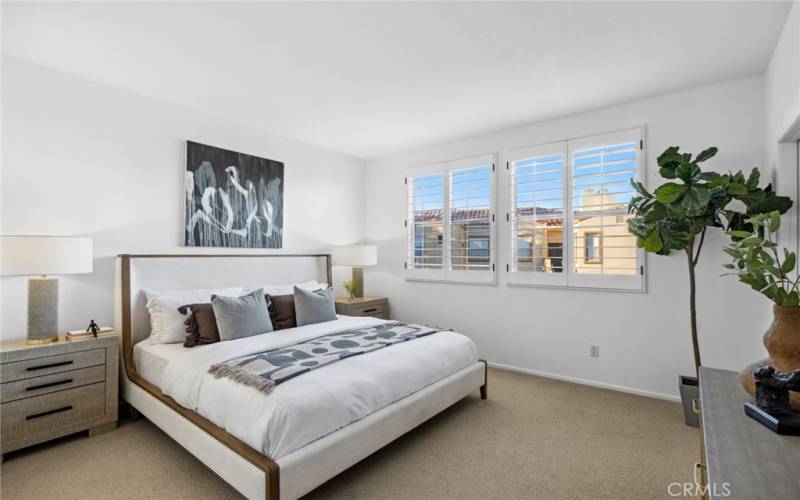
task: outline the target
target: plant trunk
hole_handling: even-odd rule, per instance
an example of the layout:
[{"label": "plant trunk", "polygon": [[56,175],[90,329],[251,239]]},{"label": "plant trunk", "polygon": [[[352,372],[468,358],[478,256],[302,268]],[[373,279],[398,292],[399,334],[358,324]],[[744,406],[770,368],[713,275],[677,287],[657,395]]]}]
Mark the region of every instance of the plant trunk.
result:
[{"label": "plant trunk", "polygon": [[695,270],[696,262],[693,256],[693,241],[686,250],[688,261],[689,270],[690,290],[689,304],[690,308],[690,318],[692,342],[696,375],[699,376],[699,368],[701,364],[697,326],[696,299],[696,291]]}]

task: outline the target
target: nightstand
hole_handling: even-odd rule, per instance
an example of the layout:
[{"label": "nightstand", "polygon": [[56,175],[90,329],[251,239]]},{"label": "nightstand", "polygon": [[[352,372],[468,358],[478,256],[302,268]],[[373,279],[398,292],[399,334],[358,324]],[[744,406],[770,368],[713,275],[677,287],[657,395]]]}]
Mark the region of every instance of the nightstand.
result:
[{"label": "nightstand", "polygon": [[25,339],[0,342],[0,455],[5,453],[67,435],[88,430],[90,437],[115,428],[118,414],[118,336],[112,335],[75,341],[65,341],[62,336],[58,342],[45,345],[26,345]]},{"label": "nightstand", "polygon": [[388,298],[372,297],[357,298],[352,300],[345,297],[335,299],[336,314],[352,316],[369,316],[382,319],[389,319]]}]

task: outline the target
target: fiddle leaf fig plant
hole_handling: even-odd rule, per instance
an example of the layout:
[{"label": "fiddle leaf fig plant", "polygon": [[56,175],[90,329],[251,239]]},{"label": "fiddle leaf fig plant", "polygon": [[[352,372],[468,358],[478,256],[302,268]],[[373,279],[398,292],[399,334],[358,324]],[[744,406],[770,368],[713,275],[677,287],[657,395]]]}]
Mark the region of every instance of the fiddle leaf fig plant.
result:
[{"label": "fiddle leaf fig plant", "polygon": [[[666,149],[657,159],[660,176],[668,181],[649,192],[641,182],[631,181],[636,194],[629,203],[628,210],[633,216],[628,222],[628,231],[636,236],[638,246],[648,252],[666,256],[675,250],[686,254],[689,274],[690,300],[690,320],[695,368],[699,369],[701,363],[697,332],[695,272],[708,228],[718,228],[730,231],[752,231],[752,224],[749,220],[755,215],[776,211],[784,214],[793,204],[788,197],[774,195],[770,184],[763,188],[759,187],[760,172],[755,168],[747,175],[740,171],[726,174],[702,170],[700,164],[715,156],[718,150],[715,146],[707,148],[695,156],[689,153],[681,153],[677,145]],[[740,202],[745,211],[738,211],[729,206],[735,201]]]},{"label": "fiddle leaf fig plant", "polygon": [[752,226],[752,231],[733,230],[726,233],[734,240],[723,250],[734,259],[732,263],[723,266],[733,271],[724,275],[737,275],[739,281],[748,285],[780,306],[789,307],[800,307],[800,275],[791,276],[797,264],[796,254],[784,248],[781,253],[778,249],[776,234],[780,227],[780,212],[774,211],[767,214],[760,214],[745,220]]}]

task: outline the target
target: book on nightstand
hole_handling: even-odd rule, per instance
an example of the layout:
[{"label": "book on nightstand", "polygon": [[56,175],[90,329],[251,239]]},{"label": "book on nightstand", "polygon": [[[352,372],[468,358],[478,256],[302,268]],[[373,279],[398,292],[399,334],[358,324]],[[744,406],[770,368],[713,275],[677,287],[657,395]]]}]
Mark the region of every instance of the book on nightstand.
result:
[{"label": "book on nightstand", "polygon": [[[65,335],[66,340],[69,341],[83,340],[85,339],[94,338],[94,334],[90,331],[82,330],[75,330],[73,331],[68,331]],[[116,335],[115,330],[110,327],[100,327],[97,334],[97,337],[101,337],[110,336]]]}]

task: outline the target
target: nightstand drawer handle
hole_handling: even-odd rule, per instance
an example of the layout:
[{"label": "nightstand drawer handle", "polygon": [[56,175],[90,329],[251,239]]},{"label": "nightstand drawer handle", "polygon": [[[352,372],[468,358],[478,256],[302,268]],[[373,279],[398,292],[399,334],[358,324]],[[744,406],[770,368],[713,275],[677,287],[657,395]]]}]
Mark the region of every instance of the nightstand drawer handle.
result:
[{"label": "nightstand drawer handle", "polygon": [[31,391],[49,387],[55,386],[72,383],[74,379],[68,379],[64,380],[58,381],[28,387],[24,390]]},{"label": "nightstand drawer handle", "polygon": [[60,362],[37,366],[29,367],[25,370],[30,371],[34,371],[44,369],[73,364],[74,360],[64,361]]},{"label": "nightstand drawer handle", "polygon": [[704,486],[704,485],[700,480],[698,477],[698,471],[704,470],[706,466],[704,464],[700,463],[694,463],[693,474],[693,478],[696,485],[700,486]]},{"label": "nightstand drawer handle", "polygon": [[699,401],[697,398],[693,398],[692,401],[692,412],[699,415],[701,412]]},{"label": "nightstand drawer handle", "polygon": [[67,406],[32,415],[26,416],[26,420],[31,420],[49,415],[74,409],[72,405]]},{"label": "nightstand drawer handle", "polygon": [[373,313],[377,311],[379,309],[375,308],[370,308],[372,309],[367,309],[362,312],[364,313]]}]

